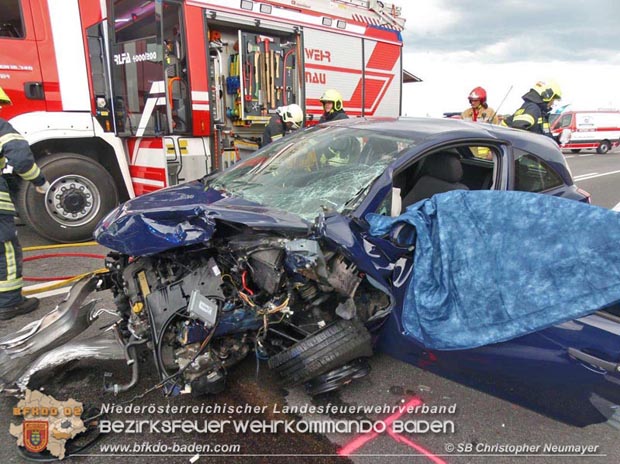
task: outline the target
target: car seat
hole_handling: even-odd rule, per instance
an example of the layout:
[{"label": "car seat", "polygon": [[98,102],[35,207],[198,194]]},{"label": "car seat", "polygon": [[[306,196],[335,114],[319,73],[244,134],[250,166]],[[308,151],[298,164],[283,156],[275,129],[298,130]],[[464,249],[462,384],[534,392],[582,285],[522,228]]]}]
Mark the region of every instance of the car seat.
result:
[{"label": "car seat", "polygon": [[398,146],[396,142],[388,139],[384,139],[370,138],[364,146],[360,155],[360,163],[366,164],[370,165],[380,160],[383,155],[392,153],[398,150]]},{"label": "car seat", "polygon": [[456,190],[469,190],[468,187],[460,182],[463,175],[463,169],[459,157],[456,153],[444,152],[439,152],[425,158],[422,168],[422,175],[410,191],[403,200],[403,206],[406,207],[422,199],[429,198],[435,194]]}]

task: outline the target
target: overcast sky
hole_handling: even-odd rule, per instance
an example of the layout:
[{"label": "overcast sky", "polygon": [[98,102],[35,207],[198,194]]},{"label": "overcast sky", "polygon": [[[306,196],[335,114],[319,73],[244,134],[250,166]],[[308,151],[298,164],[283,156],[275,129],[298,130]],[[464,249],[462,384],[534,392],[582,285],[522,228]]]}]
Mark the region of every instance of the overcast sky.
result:
[{"label": "overcast sky", "polygon": [[563,103],[575,109],[620,108],[620,0],[414,0],[394,0],[401,8],[407,21],[403,39],[405,44],[403,56],[404,67],[425,82],[404,85],[403,114],[411,116],[439,116],[448,111],[461,111],[468,106],[467,96],[474,87],[481,86],[488,91],[490,105],[497,110],[504,97],[508,94],[498,113],[511,113],[522,104],[521,96],[538,80],[555,79],[563,89]]}]

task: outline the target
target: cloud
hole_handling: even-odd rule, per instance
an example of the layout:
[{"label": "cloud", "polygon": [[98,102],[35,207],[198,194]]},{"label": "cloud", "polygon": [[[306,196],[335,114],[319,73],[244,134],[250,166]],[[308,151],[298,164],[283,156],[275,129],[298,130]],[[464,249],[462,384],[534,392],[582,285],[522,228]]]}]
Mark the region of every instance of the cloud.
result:
[{"label": "cloud", "polygon": [[588,110],[603,108],[620,108],[620,25],[620,0],[549,0],[538,2],[531,0],[495,0],[491,2],[470,0],[399,0],[407,22],[404,34],[403,67],[423,79],[422,83],[408,84],[403,87],[403,114],[411,116],[441,116],[444,112],[464,110],[468,105],[467,96],[473,87],[484,86],[489,94],[489,104],[503,114],[514,112],[522,103],[521,97],[538,80],[555,79],[563,89],[563,104],[571,104],[570,108]]},{"label": "cloud", "polygon": [[406,28],[411,30],[414,35],[436,34],[448,30],[455,25],[459,21],[460,15],[458,11],[445,8],[444,0],[419,0],[417,1],[411,1],[401,2],[401,8],[402,14],[407,20]]},{"label": "cloud", "polygon": [[470,52],[456,52],[452,53],[405,53],[403,57],[404,67],[423,79],[422,83],[406,84],[403,88],[403,114],[411,116],[428,116],[441,117],[444,112],[464,110],[468,105],[467,96],[474,87],[481,86],[487,90],[490,105],[502,114],[514,112],[522,103],[521,97],[539,80],[555,79],[561,87],[563,94],[563,104],[571,104],[570,109],[592,110],[601,108],[612,109],[620,109],[620,93],[617,89],[620,81],[620,66],[586,61],[581,62],[551,61],[544,63],[523,60],[509,63],[481,63],[475,60]]},{"label": "cloud", "polygon": [[529,0],[495,0],[490,3],[477,0],[420,0],[403,5],[403,13],[407,20],[404,36],[405,52],[459,53],[463,60],[474,59],[488,63],[506,63],[521,60],[545,62],[551,59],[567,61],[597,61],[620,64],[620,54],[617,47],[620,42],[620,28],[617,23],[620,16],[620,3],[616,0],[548,0],[544,2],[536,2]]}]

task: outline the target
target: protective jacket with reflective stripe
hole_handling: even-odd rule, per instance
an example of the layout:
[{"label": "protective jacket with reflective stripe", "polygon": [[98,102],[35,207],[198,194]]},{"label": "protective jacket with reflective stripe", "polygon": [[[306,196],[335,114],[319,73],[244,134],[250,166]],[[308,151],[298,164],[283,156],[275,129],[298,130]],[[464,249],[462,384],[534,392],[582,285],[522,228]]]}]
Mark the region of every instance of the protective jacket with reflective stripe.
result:
[{"label": "protective jacket with reflective stripe", "polygon": [[329,113],[323,113],[319,120],[319,123],[334,121],[339,120],[348,119],[348,115],[346,113],[343,109],[337,111],[333,111]]},{"label": "protective jacket with reflective stripe", "polygon": [[521,98],[525,101],[520,108],[512,115],[505,119],[504,125],[511,127],[545,135],[552,137],[549,126],[548,117],[547,104],[543,101],[535,90],[531,90]]},{"label": "protective jacket with reflective stripe", "polygon": [[483,106],[479,106],[479,107],[475,109],[470,107],[462,112],[461,117],[463,120],[479,122],[497,124],[498,122],[498,118],[496,112],[490,107],[484,108]]},{"label": "protective jacket with reflective stripe", "polygon": [[281,139],[285,135],[286,131],[286,126],[283,121],[280,115],[276,114],[271,117],[271,118],[265,129],[263,134],[262,147],[274,141]]},{"label": "protective jacket with reflective stripe", "polygon": [[[45,179],[35,161],[28,143],[22,135],[18,132],[5,120],[0,117],[0,169],[4,169],[7,163],[13,167],[13,172],[26,181],[31,181],[36,187],[45,184]],[[9,188],[8,184],[4,178],[0,178],[0,214],[15,214],[15,207],[11,201]]]}]

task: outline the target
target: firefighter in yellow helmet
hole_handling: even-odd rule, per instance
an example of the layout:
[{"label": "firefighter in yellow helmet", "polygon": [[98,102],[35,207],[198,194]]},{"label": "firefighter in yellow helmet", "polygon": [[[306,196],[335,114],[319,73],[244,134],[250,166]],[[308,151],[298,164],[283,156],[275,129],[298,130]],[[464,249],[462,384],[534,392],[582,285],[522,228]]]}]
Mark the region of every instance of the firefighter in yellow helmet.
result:
[{"label": "firefighter in yellow helmet", "polygon": [[343,108],[343,102],[341,94],[337,91],[333,89],[330,89],[325,91],[319,100],[323,107],[324,112],[319,120],[320,123],[344,119],[349,118]]},{"label": "firefighter in yellow helmet", "polygon": [[554,102],[561,99],[561,90],[558,84],[553,81],[546,82],[538,81],[522,98],[524,102],[520,108],[515,113],[504,120],[501,124],[507,126],[545,135],[553,137],[551,133],[548,118]]},{"label": "firefighter in yellow helmet", "polygon": [[[16,210],[10,195],[9,185],[4,177],[0,175],[0,320],[7,320],[19,315],[28,313],[36,309],[39,303],[37,298],[24,298],[21,292],[22,286],[22,250],[18,240],[14,217]],[[17,174],[24,180],[32,182],[35,186],[37,192],[44,194],[50,187],[36,163],[27,141],[5,120],[0,117],[0,169],[4,169],[7,162],[13,167],[13,172]],[[0,90],[0,107],[11,104],[11,100],[1,87]]]}]

